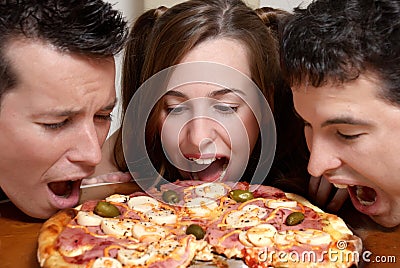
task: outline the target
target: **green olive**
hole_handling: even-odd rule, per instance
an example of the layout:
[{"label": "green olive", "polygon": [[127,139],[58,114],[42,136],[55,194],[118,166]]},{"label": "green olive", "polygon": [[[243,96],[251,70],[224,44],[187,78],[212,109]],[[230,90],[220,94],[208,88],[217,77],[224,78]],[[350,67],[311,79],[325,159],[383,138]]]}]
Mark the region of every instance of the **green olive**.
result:
[{"label": "green olive", "polygon": [[192,224],[187,227],[186,232],[187,235],[192,234],[196,237],[197,240],[203,239],[205,235],[205,232],[202,227],[196,224]]},{"label": "green olive", "polygon": [[110,217],[115,217],[120,215],[120,212],[118,208],[114,205],[108,202],[103,201],[99,201],[94,209],[94,213],[100,216],[105,217],[112,218]]},{"label": "green olive", "polygon": [[247,190],[243,190],[237,189],[229,192],[229,194],[230,198],[231,198],[237,202],[245,202],[250,200],[254,198],[253,193]]},{"label": "green olive", "polygon": [[285,221],[285,224],[289,226],[291,226],[299,224],[303,221],[305,217],[303,213],[301,212],[292,212],[292,213],[288,215]]},{"label": "green olive", "polygon": [[179,202],[179,197],[178,193],[172,190],[168,190],[162,193],[162,199],[166,202],[171,204],[175,204]]}]

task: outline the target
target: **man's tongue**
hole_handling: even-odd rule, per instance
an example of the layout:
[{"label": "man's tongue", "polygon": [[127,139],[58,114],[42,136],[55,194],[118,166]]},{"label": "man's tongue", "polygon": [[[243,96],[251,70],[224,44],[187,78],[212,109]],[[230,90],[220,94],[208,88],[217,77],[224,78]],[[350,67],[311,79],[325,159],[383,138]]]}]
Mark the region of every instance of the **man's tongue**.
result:
[{"label": "man's tongue", "polygon": [[376,197],[377,195],[375,190],[369,187],[361,186],[355,186],[355,191],[357,198],[362,205],[367,206],[374,204],[376,200]]},{"label": "man's tongue", "polygon": [[60,196],[68,197],[71,193],[72,191],[72,186],[73,182],[71,181],[65,181],[61,182],[52,182],[48,184],[48,186],[55,195]]},{"label": "man's tongue", "polygon": [[219,179],[224,169],[224,161],[220,160],[217,160],[212,163],[205,169],[199,172],[193,173],[192,176],[195,179],[203,181],[208,181],[210,182]]}]

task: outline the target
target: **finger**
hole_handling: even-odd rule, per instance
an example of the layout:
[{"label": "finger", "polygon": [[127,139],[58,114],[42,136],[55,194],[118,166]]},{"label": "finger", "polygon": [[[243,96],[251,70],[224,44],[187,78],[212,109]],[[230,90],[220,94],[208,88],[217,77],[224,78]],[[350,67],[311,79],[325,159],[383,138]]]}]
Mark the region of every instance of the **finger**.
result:
[{"label": "finger", "polygon": [[132,178],[130,174],[130,173],[119,172],[116,172],[112,173],[106,174],[101,178],[103,181],[104,182],[129,182]]},{"label": "finger", "polygon": [[321,181],[321,177],[315,177],[311,176],[309,181],[309,185],[308,189],[310,198],[312,201],[315,201],[317,193],[318,193],[318,189]]},{"label": "finger", "polygon": [[334,212],[337,212],[343,205],[349,196],[347,189],[338,189],[338,190],[333,198],[329,203],[327,206],[327,210]]},{"label": "finger", "polygon": [[329,181],[322,177],[321,181],[319,185],[318,191],[316,197],[315,203],[320,207],[324,207],[329,199],[330,194],[332,190],[337,190],[333,186]]},{"label": "finger", "polygon": [[97,183],[97,177],[93,177],[95,178],[91,178],[83,179],[81,185],[86,185],[93,184]]}]

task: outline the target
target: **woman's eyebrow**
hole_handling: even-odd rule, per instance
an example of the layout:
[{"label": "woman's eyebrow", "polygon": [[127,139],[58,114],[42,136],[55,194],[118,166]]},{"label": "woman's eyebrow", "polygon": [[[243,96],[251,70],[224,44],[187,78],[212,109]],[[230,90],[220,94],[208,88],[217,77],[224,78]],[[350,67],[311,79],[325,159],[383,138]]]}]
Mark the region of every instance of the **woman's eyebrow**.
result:
[{"label": "woman's eyebrow", "polygon": [[184,98],[189,98],[186,95],[181,92],[173,90],[170,90],[166,92],[165,95],[166,96],[172,96]]},{"label": "woman's eyebrow", "polygon": [[[208,94],[209,97],[214,97],[232,93],[241,95],[246,96],[246,94],[244,91],[237,89],[224,88],[222,89],[213,91]],[[165,93],[165,96],[173,96],[183,98],[187,98],[189,97],[180,91],[170,90]]]},{"label": "woman's eyebrow", "polygon": [[214,91],[209,94],[210,97],[214,97],[231,93],[235,93],[241,95],[246,96],[245,92],[242,91],[242,90],[230,88],[225,88],[218,90]]}]

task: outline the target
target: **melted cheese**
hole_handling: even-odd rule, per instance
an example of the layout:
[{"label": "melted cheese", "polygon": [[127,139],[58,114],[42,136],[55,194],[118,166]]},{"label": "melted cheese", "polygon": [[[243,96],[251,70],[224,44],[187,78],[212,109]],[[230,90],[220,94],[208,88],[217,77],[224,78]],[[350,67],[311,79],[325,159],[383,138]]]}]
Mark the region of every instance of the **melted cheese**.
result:
[{"label": "melted cheese", "polygon": [[152,242],[157,241],[165,237],[167,234],[166,230],[162,227],[151,223],[149,222],[140,222],[135,224],[134,225],[132,231],[133,236],[141,241]]},{"label": "melted cheese", "polygon": [[155,199],[148,196],[135,196],[137,197],[132,197],[128,202],[128,207],[133,210],[145,213],[146,212],[159,207],[159,202]]},{"label": "melted cheese", "polygon": [[128,237],[132,236],[132,229],[135,223],[135,221],[128,219],[104,218],[101,224],[101,228],[103,232],[109,235],[123,236]]},{"label": "melted cheese", "polygon": [[95,214],[91,211],[89,212],[83,211],[79,211],[76,217],[77,222],[79,225],[86,226],[99,226],[101,223],[103,219],[103,218]]},{"label": "melted cheese", "polygon": [[108,202],[125,203],[127,203],[129,200],[130,199],[129,196],[125,195],[118,194],[114,194],[110,196],[105,199]]},{"label": "melted cheese", "polygon": [[227,191],[223,185],[219,183],[205,183],[200,185],[199,185],[194,188],[195,193],[199,196],[208,198],[215,199],[219,198],[223,196],[227,193]]},{"label": "melted cheese", "polygon": [[260,247],[269,246],[273,244],[273,240],[275,235],[277,232],[277,230],[273,225],[269,224],[261,224],[251,228],[247,231],[247,237],[250,242],[254,245]]},{"label": "melted cheese", "polygon": [[120,249],[117,254],[117,259],[124,265],[133,265],[131,266],[140,265],[145,265],[148,260],[155,255],[155,252],[152,245],[150,245],[150,246],[141,250],[136,249]]},{"label": "melted cheese", "polygon": [[190,200],[185,203],[187,209],[190,216],[199,217],[210,217],[215,211],[218,207],[218,204],[214,200],[207,198],[199,197]]},{"label": "melted cheese", "polygon": [[121,268],[123,267],[121,263],[116,259],[109,257],[101,257],[97,259],[96,259],[92,265],[91,267],[94,268]]}]

